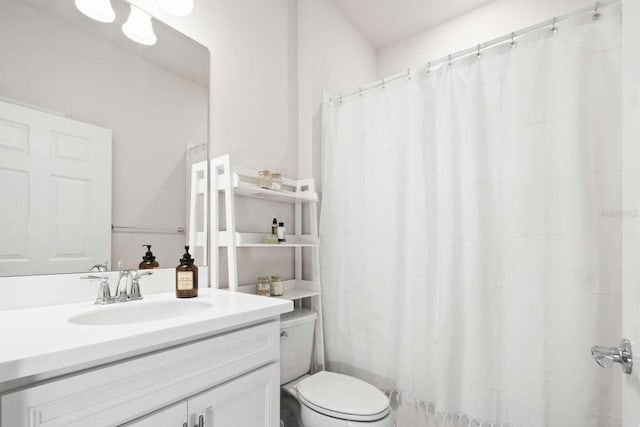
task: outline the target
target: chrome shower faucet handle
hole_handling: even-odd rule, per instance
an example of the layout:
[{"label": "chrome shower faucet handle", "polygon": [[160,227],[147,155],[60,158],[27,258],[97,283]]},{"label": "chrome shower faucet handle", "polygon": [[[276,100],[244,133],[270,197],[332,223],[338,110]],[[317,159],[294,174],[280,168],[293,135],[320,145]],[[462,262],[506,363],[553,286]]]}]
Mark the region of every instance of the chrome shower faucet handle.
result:
[{"label": "chrome shower faucet handle", "polygon": [[616,363],[620,364],[622,369],[625,374],[632,374],[633,360],[632,349],[630,341],[626,339],[623,339],[619,347],[613,347],[593,346],[591,349],[591,353],[598,365],[604,368],[610,368]]}]

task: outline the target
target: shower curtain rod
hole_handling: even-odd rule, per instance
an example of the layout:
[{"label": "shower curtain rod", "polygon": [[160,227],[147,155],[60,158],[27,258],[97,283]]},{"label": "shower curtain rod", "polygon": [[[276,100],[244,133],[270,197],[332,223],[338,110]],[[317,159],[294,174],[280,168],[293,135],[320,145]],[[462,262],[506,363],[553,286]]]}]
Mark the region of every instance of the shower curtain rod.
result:
[{"label": "shower curtain rod", "polygon": [[517,38],[534,31],[547,27],[554,33],[557,31],[557,24],[570,18],[590,12],[593,13],[594,20],[600,19],[600,8],[608,6],[619,2],[622,0],[604,0],[596,2],[594,6],[586,6],[552,18],[522,29],[463,50],[458,51],[437,59],[428,62],[413,69],[408,68],[406,72],[397,74],[377,81],[369,85],[357,89],[344,95],[340,94],[335,98],[330,96],[328,101],[323,102],[323,105],[327,105],[337,102],[341,103],[343,99],[380,87],[384,88],[386,84],[402,78],[410,78],[412,72],[423,70],[427,70],[445,63],[449,63],[469,56],[473,54],[479,55],[483,50],[508,42],[514,43]]}]

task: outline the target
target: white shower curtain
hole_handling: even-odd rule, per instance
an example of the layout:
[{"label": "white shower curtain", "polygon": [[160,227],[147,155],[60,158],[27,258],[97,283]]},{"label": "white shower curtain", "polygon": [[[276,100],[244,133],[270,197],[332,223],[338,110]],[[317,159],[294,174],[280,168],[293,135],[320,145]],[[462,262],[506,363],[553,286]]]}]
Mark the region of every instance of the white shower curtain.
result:
[{"label": "white shower curtain", "polygon": [[514,48],[507,44],[432,71],[429,75],[424,70],[379,89],[326,105],[323,112],[324,168],[321,222],[321,248],[327,369],[358,376],[389,392],[401,409],[398,426],[516,425],[536,427],[620,426],[620,373],[599,368],[589,356],[592,343],[615,343],[621,335],[621,107],[621,40],[620,5],[604,8],[599,22],[586,15],[561,23],[556,35],[545,29],[522,37]]}]

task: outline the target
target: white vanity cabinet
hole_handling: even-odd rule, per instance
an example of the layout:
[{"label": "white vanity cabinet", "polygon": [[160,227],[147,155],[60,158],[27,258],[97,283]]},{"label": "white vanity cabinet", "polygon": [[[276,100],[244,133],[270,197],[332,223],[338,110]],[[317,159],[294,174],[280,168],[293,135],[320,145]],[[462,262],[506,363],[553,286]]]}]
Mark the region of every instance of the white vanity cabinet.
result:
[{"label": "white vanity cabinet", "polygon": [[[189,427],[195,426],[214,427],[222,426],[264,427],[279,426],[279,408],[273,408],[274,401],[279,403],[279,381],[280,377],[279,364],[272,364],[235,380],[198,395],[188,400],[189,420]],[[203,423],[199,423],[201,415]]]},{"label": "white vanity cabinet", "polygon": [[279,400],[279,364],[271,364],[234,380],[199,394],[187,400],[149,415],[127,424],[121,427],[192,427],[235,426],[269,427],[279,425],[279,412],[275,411],[273,404]]},{"label": "white vanity cabinet", "polygon": [[155,352],[28,386],[3,395],[1,399],[1,427],[99,427],[103,426],[170,427],[198,426],[202,414],[205,427],[279,427],[279,320],[273,320],[255,326],[251,326]]},{"label": "white vanity cabinet", "polygon": [[187,423],[187,417],[188,409],[187,402],[184,401],[172,406],[161,410],[132,422],[120,427],[186,427]]}]

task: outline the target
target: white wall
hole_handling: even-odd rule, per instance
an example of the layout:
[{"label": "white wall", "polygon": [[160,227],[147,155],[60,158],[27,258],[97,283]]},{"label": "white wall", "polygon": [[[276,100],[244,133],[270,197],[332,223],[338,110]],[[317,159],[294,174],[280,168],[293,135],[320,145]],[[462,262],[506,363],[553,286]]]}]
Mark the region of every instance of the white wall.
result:
[{"label": "white wall", "polygon": [[306,57],[310,70],[301,70],[301,82],[307,86],[307,97],[305,101],[310,103],[310,110],[305,109],[300,119],[301,131],[308,133],[311,124],[311,149],[309,153],[308,139],[301,137],[300,151],[301,157],[299,161],[300,173],[306,176],[314,176],[321,191],[321,104],[323,91],[333,94],[346,92],[376,79],[376,52],[369,42],[360,34],[330,0],[319,1],[315,0],[306,0],[307,4],[302,6],[304,15],[302,23],[305,27],[301,29],[302,47],[311,53]]},{"label": "white wall", "polygon": [[452,52],[458,51],[501,36],[587,5],[594,5],[595,1],[587,2],[580,0],[494,0],[494,1],[459,17],[378,51],[378,78],[389,76],[403,72],[410,67],[415,67],[426,63],[427,61],[443,57]]}]

